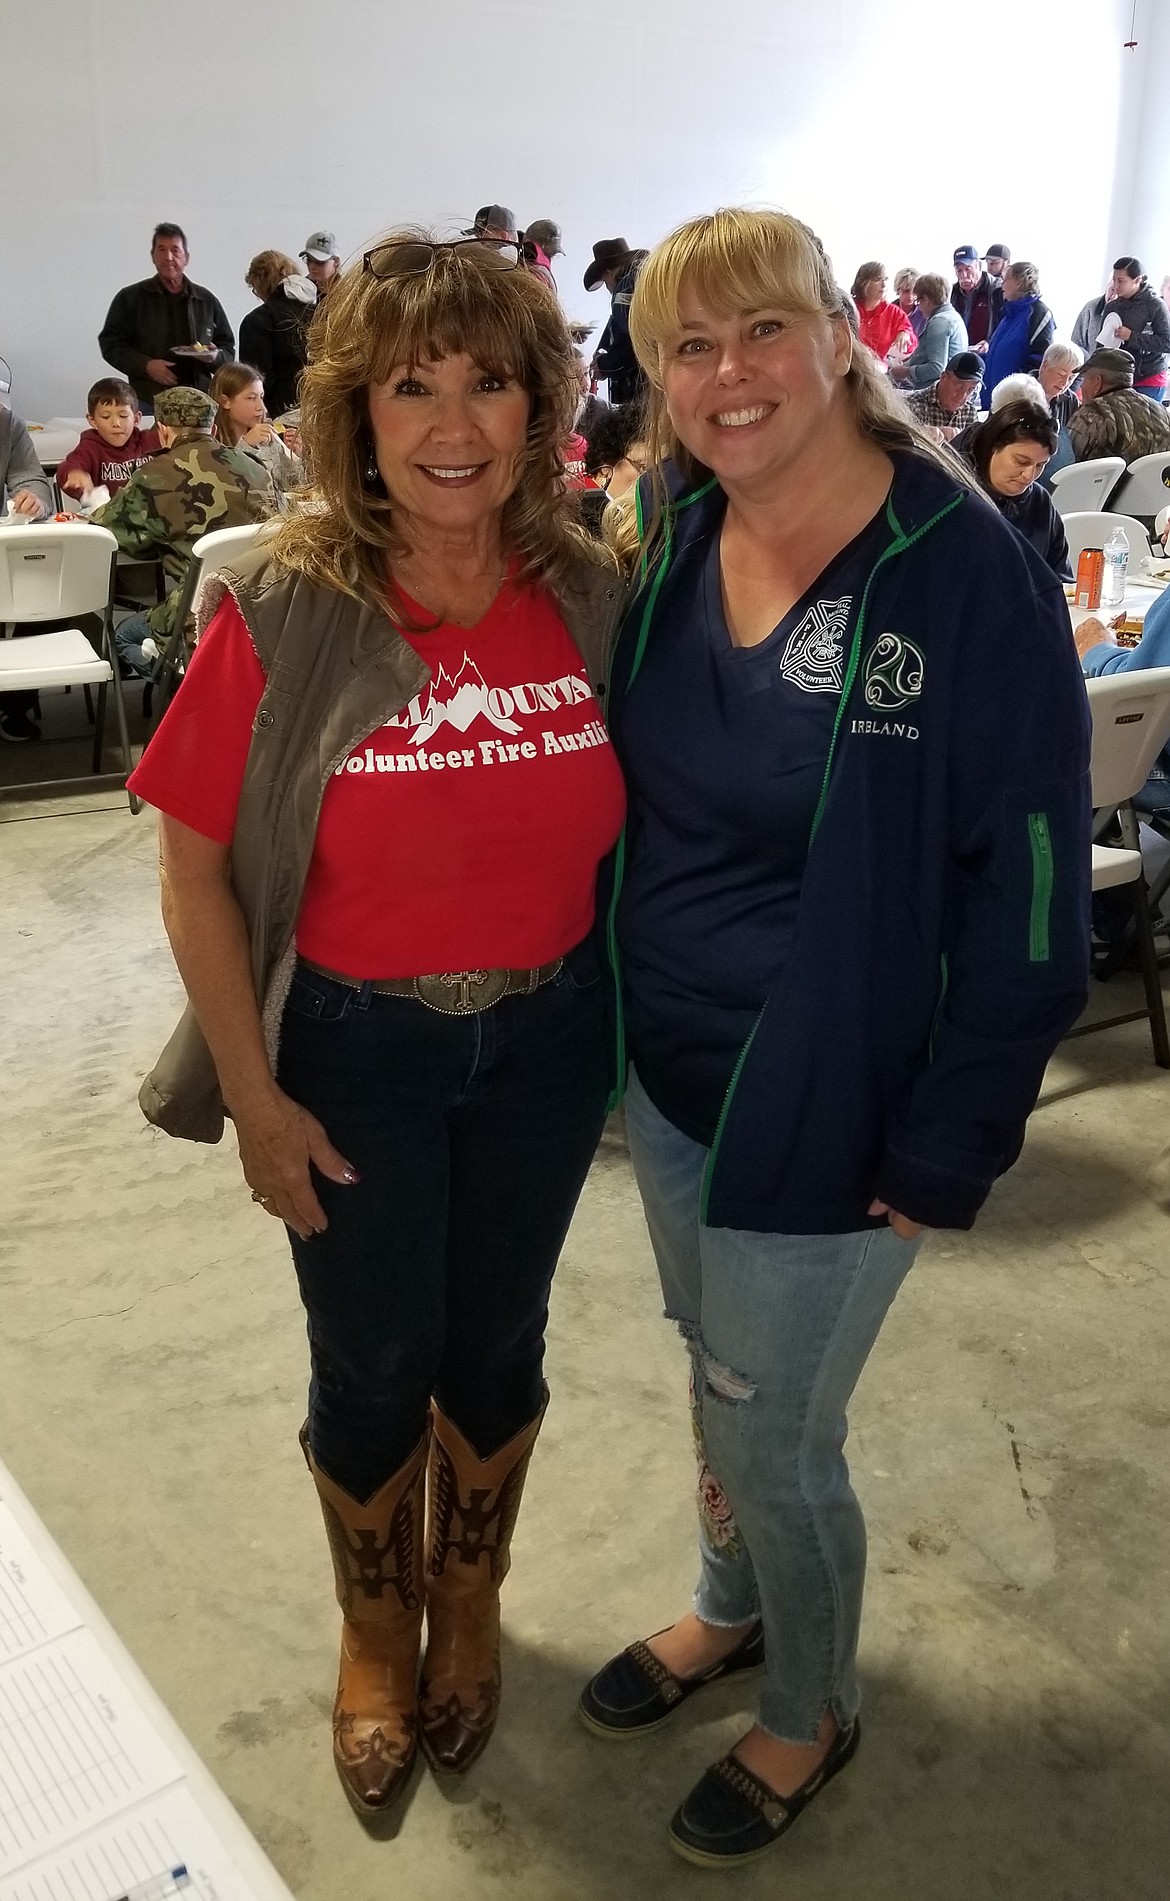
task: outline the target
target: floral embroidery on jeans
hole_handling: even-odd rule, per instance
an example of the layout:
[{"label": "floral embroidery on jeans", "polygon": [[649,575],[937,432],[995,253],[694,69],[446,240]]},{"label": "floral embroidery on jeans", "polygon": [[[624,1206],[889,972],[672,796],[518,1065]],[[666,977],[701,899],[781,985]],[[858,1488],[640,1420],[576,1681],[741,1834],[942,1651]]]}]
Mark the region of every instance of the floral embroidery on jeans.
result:
[{"label": "floral embroidery on jeans", "polygon": [[732,1509],[724,1491],[708,1464],[702,1436],[700,1411],[692,1375],[690,1394],[692,1426],[698,1470],[697,1501],[702,1532],[711,1547],[733,1558],[739,1556],[741,1549],[740,1535]]}]

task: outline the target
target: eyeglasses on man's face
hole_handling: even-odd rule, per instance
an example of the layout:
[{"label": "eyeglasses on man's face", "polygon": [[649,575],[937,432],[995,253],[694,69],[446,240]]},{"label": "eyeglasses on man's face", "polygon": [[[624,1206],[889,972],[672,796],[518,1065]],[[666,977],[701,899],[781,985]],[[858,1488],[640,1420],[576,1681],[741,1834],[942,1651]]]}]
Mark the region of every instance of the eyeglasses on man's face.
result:
[{"label": "eyeglasses on man's face", "polygon": [[443,242],[412,240],[394,240],[363,254],[363,269],[380,281],[423,274],[433,267],[441,253],[474,250],[478,262],[491,269],[507,270],[518,267],[522,259],[522,248],[518,242],[474,236]]}]

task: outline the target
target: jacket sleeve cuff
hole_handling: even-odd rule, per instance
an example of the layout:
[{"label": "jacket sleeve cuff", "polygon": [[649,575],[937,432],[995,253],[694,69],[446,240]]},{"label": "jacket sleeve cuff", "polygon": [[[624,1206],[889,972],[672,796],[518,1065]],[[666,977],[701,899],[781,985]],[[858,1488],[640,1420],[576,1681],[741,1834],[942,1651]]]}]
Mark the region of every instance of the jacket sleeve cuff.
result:
[{"label": "jacket sleeve cuff", "polygon": [[876,1172],[874,1192],[878,1199],[910,1220],[932,1228],[970,1230],[992,1186],[992,1181],[943,1168],[934,1163],[887,1148]]},{"label": "jacket sleeve cuff", "polygon": [[1103,673],[1107,663],[1120,657],[1116,643],[1100,642],[1088,650],[1081,657],[1082,671],[1089,677],[1098,677]]}]

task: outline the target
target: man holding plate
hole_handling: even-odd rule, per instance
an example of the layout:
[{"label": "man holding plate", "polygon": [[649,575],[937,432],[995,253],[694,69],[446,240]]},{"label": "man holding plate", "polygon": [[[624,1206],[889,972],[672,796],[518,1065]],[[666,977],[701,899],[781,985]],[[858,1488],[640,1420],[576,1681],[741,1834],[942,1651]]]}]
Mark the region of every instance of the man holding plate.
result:
[{"label": "man holding plate", "polygon": [[116,293],[98,340],[103,359],[129,379],[144,409],[152,410],[158,390],[178,384],[206,389],[218,365],[234,357],[234,335],[219,300],[204,287],[191,283],[185,274],[189,255],[185,233],[176,224],[160,223],[153,233],[151,255],[156,274]]}]

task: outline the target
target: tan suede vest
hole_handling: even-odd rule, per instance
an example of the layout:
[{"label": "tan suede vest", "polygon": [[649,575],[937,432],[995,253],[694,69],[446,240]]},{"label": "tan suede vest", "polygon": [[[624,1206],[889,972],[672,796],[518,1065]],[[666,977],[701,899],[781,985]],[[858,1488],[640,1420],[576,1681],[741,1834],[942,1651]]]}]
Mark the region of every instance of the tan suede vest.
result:
[{"label": "tan suede vest", "polygon": [[[256,715],[231,849],[231,880],[248,927],[254,988],[260,1005],[269,1060],[275,1074],[280,1022],[295,960],[295,926],[312,853],[323,791],[333,770],[359,742],[409,704],[430,680],[430,672],[382,609],[272,567],[268,553],[253,552],[204,584],[197,621],[201,632],[228,591],[238,604],[268,678]],[[145,1118],[174,1136],[215,1143],[223,1134],[225,1111],[211,1054],[189,1005],[138,1096]],[[622,605],[622,578],[599,554],[596,561],[583,555],[567,587],[555,596],[559,611],[584,660],[589,680],[603,705],[608,658]]]}]

